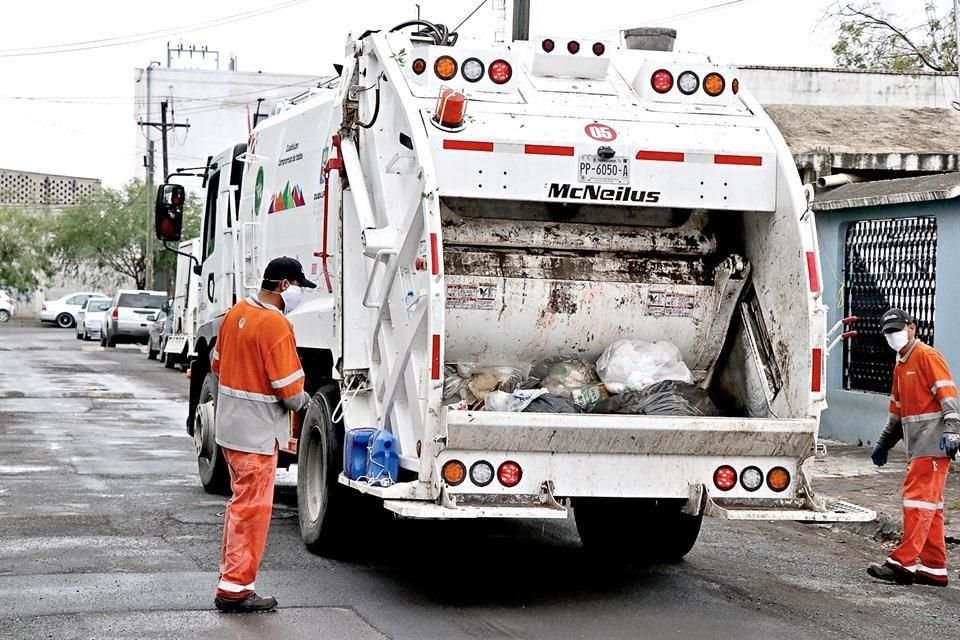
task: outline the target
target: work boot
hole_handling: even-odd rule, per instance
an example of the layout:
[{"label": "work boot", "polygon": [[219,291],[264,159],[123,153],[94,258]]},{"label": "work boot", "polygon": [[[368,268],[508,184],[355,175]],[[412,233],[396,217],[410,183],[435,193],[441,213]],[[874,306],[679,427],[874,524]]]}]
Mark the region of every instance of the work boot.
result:
[{"label": "work boot", "polygon": [[241,599],[232,599],[219,596],[215,596],[215,605],[218,610],[224,613],[239,613],[266,612],[274,610],[277,606],[277,600],[273,597],[260,597],[256,593],[252,593]]},{"label": "work boot", "polygon": [[915,584],[919,585],[941,587],[948,587],[948,579],[945,577],[940,580],[938,580],[918,572],[915,578]]},{"label": "work boot", "polygon": [[915,583],[915,575],[912,573],[901,568],[883,564],[872,563],[867,569],[867,573],[876,579],[901,585],[909,585]]}]

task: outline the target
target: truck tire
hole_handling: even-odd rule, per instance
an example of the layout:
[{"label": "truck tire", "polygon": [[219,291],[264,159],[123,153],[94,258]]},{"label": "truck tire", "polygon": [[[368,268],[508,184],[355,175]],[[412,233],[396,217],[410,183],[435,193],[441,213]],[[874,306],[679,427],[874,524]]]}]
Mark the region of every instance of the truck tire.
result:
[{"label": "truck tire", "polygon": [[337,543],[344,538],[349,518],[353,517],[352,506],[358,496],[351,495],[351,490],[337,482],[342,469],[343,425],[332,421],[332,414],[339,400],[339,387],[335,384],[327,384],[320,387],[309,404],[304,420],[298,445],[297,493],[300,529],[302,540],[311,552],[328,556],[336,551]]},{"label": "truck tire", "polygon": [[199,476],[204,489],[209,493],[217,495],[230,495],[229,473],[222,449],[215,441],[215,415],[217,395],[217,380],[214,374],[208,372],[201,387],[199,403],[196,409],[193,435],[197,453]]},{"label": "truck tire", "polygon": [[56,323],[58,327],[63,328],[70,328],[74,326],[74,319],[72,315],[68,313],[60,313],[56,318]]},{"label": "truck tire", "polygon": [[681,512],[684,500],[585,498],[574,498],[573,505],[576,525],[585,549],[589,552],[598,556],[633,561],[640,564],[665,563],[677,563],[692,550],[698,537],[703,515],[693,516]]}]

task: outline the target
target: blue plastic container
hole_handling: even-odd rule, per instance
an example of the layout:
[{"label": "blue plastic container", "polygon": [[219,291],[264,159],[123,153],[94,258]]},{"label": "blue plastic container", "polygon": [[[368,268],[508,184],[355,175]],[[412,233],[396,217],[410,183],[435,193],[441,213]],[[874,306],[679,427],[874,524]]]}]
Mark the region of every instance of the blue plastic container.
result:
[{"label": "blue plastic container", "polygon": [[373,428],[356,428],[346,432],[343,453],[343,467],[345,476],[349,479],[355,480],[366,474],[368,454],[368,447],[371,439],[378,431]]},{"label": "blue plastic container", "polygon": [[395,436],[387,431],[380,429],[370,440],[368,446],[368,455],[366,473],[367,478],[374,483],[386,486],[397,482],[399,470],[398,442]]}]

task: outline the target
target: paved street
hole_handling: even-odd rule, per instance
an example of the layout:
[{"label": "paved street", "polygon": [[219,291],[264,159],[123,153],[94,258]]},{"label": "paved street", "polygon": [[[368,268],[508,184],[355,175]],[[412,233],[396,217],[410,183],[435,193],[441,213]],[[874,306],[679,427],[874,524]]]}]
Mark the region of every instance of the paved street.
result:
[{"label": "paved street", "polygon": [[682,564],[641,569],[593,565],[582,553],[573,523],[450,523],[393,521],[357,536],[357,551],[338,561],[310,555],[299,542],[293,474],[281,472],[273,524],[258,591],[278,596],[281,608],[276,614],[225,617],[212,609],[224,500],[204,493],[197,482],[192,442],[184,433],[186,378],[151,361],[135,346],[108,351],[75,340],[73,331],[0,325],[0,602],[0,637],[21,638],[515,638],[893,638],[957,638],[960,621],[960,580],[953,569],[951,588],[889,586],[868,580],[863,568],[885,552],[877,543],[841,530],[791,524],[734,525],[707,520],[699,544]]}]

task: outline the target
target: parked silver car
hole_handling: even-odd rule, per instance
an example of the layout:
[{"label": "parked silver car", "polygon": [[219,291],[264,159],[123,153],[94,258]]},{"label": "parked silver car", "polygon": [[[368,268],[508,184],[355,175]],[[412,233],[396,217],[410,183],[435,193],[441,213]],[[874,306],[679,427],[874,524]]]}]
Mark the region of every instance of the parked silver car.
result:
[{"label": "parked silver car", "polygon": [[77,335],[78,339],[87,340],[95,340],[100,339],[104,320],[106,313],[110,308],[111,302],[110,298],[91,298],[86,302],[84,306],[78,314],[77,325]]},{"label": "parked silver car", "polygon": [[6,291],[0,289],[0,323],[4,323],[10,320],[10,319],[16,312],[16,303]]},{"label": "parked silver car", "polygon": [[113,347],[122,342],[147,343],[149,336],[149,326],[156,319],[149,317],[157,314],[168,298],[167,293],[163,291],[120,290],[115,294],[105,320],[101,338],[101,346]]}]

